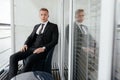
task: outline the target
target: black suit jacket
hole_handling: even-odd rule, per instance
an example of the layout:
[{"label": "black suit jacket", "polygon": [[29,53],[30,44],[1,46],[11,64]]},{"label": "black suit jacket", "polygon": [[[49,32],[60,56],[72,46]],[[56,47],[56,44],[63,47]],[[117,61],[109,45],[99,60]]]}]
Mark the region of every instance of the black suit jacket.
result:
[{"label": "black suit jacket", "polygon": [[[45,51],[48,51],[58,43],[58,35],[59,37],[58,26],[56,24],[48,22],[43,33],[43,38],[42,36],[43,43],[43,47],[46,47]],[[26,45],[29,47],[31,47],[33,42],[34,42],[34,40],[36,33],[37,30],[40,25],[41,24],[37,24],[37,26],[36,24],[32,32],[29,36],[25,42],[25,46]],[[41,46],[40,45],[40,47],[41,47]]]},{"label": "black suit jacket", "polygon": [[[97,43],[96,42],[95,40],[89,32],[87,26],[83,25],[86,31],[87,31],[87,35],[82,34],[82,33],[79,27],[75,22],[74,25],[74,42],[78,41],[79,42],[81,43],[82,47],[95,47],[93,46]],[[66,30],[66,37],[68,43],[69,41],[69,34],[68,36],[69,32],[69,25],[67,25]],[[78,45],[78,43],[75,44]]]}]

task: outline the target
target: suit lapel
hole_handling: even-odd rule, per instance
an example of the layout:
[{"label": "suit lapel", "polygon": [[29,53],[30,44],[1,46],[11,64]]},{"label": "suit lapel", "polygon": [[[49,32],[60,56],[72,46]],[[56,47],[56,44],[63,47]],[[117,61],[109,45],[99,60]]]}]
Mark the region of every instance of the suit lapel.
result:
[{"label": "suit lapel", "polygon": [[46,33],[47,29],[48,30],[50,22],[48,22],[43,33]]},{"label": "suit lapel", "polygon": [[40,24],[38,25],[37,26],[35,30],[35,34],[38,28],[39,28]]},{"label": "suit lapel", "polygon": [[75,22],[74,25],[75,29],[76,28],[78,32],[82,33],[80,28]]},{"label": "suit lapel", "polygon": [[39,28],[40,24],[39,25],[38,24],[34,30],[33,35],[34,36],[35,35],[38,28]]},{"label": "suit lapel", "polygon": [[40,24],[36,27],[35,32],[36,32],[40,25]]},{"label": "suit lapel", "polygon": [[[48,30],[50,22],[48,22],[43,33],[44,33]],[[39,24],[34,31],[34,35],[35,34],[40,25],[41,24]]]}]

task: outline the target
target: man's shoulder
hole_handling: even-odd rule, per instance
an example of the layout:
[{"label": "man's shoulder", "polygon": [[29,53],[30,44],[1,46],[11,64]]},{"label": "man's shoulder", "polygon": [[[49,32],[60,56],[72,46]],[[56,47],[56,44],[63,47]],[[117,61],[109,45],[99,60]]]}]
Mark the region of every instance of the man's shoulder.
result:
[{"label": "man's shoulder", "polygon": [[86,30],[88,30],[88,27],[85,25],[83,25]]},{"label": "man's shoulder", "polygon": [[57,26],[57,24],[50,22],[47,23],[54,26]]},{"label": "man's shoulder", "polygon": [[40,26],[40,24],[36,24],[36,26],[35,24],[33,28],[35,29]]},{"label": "man's shoulder", "polygon": [[[46,23],[51,26],[57,26],[57,24],[50,22]],[[37,24],[33,27],[37,27],[40,26],[40,22],[39,24]]]}]

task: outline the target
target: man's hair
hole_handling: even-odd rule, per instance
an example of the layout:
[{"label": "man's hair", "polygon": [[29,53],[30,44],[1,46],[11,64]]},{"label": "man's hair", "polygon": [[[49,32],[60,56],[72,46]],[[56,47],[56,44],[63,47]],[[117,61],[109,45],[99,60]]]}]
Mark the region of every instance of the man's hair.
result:
[{"label": "man's hair", "polygon": [[75,15],[79,14],[80,12],[84,12],[84,9],[77,9],[75,13]]},{"label": "man's hair", "polygon": [[48,9],[46,8],[41,8],[40,11],[47,11],[49,13]]}]

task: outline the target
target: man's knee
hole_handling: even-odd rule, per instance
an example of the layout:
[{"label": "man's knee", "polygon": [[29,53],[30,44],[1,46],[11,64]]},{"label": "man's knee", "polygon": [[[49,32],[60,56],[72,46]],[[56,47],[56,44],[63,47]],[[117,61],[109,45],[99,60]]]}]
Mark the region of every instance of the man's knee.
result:
[{"label": "man's knee", "polygon": [[33,57],[31,55],[29,58],[28,56],[26,60],[28,64],[29,63],[33,60]]},{"label": "man's knee", "polygon": [[17,56],[14,54],[10,56],[10,61],[16,61],[17,60]]},{"label": "man's knee", "polygon": [[35,62],[36,58],[36,54],[34,54],[30,55],[28,58],[27,56],[26,63],[29,64]]},{"label": "man's knee", "polygon": [[18,57],[17,53],[14,53],[16,54],[12,54],[10,57],[10,60],[13,61],[19,60],[18,59],[19,55]]}]

